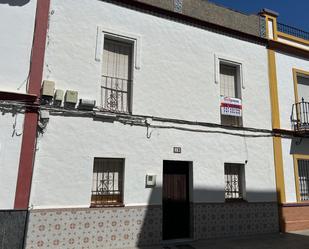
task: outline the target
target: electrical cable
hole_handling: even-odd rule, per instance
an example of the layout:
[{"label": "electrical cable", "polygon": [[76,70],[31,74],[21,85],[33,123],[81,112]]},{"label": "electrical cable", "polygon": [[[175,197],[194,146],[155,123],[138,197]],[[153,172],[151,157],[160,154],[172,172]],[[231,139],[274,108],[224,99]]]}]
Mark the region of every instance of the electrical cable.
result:
[{"label": "electrical cable", "polygon": [[[187,131],[193,132],[212,133],[229,135],[252,138],[265,137],[272,137],[276,136],[285,137],[292,137],[289,135],[279,134],[275,134],[272,130],[256,128],[248,127],[243,127],[229,126],[213,123],[187,120],[166,118],[162,117],[142,115],[122,114],[98,109],[98,112],[102,113],[111,114],[115,115],[114,119],[119,122],[132,125],[141,126],[152,128],[165,129],[171,129]],[[22,109],[33,108],[38,110],[36,111],[45,110],[50,111],[52,115],[65,115],[76,116],[91,117],[95,118],[95,112],[91,110],[87,111],[75,109],[66,109],[59,107],[50,106],[46,105],[40,105],[31,103],[27,103],[16,101],[0,101],[0,109],[1,105],[7,108],[10,106],[18,107],[20,108],[19,112]],[[173,125],[149,125],[145,124],[145,118],[150,118],[155,121],[163,123],[169,123],[185,125],[205,127],[212,128],[216,128],[228,130],[233,130],[234,132],[218,130],[208,130],[192,128],[181,127]],[[245,134],[244,131],[252,133],[264,133],[262,134]],[[238,133],[234,131],[243,131],[243,133]]]}]

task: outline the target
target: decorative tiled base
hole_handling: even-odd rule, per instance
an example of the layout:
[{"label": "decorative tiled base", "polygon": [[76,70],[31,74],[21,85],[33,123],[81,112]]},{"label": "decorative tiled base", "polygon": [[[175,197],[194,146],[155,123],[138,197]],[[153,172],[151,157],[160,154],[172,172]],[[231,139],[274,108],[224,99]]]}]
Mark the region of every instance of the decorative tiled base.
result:
[{"label": "decorative tiled base", "polygon": [[119,248],[130,247],[138,245],[157,244],[161,242],[161,218],[162,216],[161,207],[125,207],[127,208],[87,209],[71,209],[31,211],[29,217],[26,245],[25,249],[44,248],[64,248],[68,249],[79,248],[87,249],[100,248]]},{"label": "decorative tiled base", "polygon": [[[85,249],[102,248],[123,248],[146,245],[154,245],[162,243],[162,208],[159,206],[150,206],[148,207],[127,207],[115,208],[43,210],[30,211],[26,244],[26,249],[43,248],[64,248],[68,249],[79,248]],[[278,232],[278,208],[276,203],[225,203],[218,204],[202,203],[202,204],[191,204],[192,228],[192,238],[197,239],[203,239],[219,237]]]},{"label": "decorative tiled base", "polygon": [[216,204],[195,204],[194,214],[195,222],[195,231],[194,229],[195,239],[204,239],[222,237],[267,233],[274,233],[279,231],[278,214],[278,207],[277,203],[256,203],[234,202],[236,203]]}]

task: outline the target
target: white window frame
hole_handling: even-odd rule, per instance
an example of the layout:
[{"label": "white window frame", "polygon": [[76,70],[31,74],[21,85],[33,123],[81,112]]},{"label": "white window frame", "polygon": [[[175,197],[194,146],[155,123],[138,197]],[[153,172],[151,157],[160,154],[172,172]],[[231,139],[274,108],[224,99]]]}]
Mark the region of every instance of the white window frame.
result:
[{"label": "white window frame", "polygon": [[238,89],[245,89],[244,80],[244,65],[243,61],[238,59],[223,55],[217,54],[215,54],[214,59],[215,59],[214,64],[215,62],[215,83],[220,85],[220,63],[222,63],[233,66],[237,67],[238,75],[238,80],[237,84],[241,87]]},{"label": "white window frame", "polygon": [[121,40],[125,42],[128,42],[133,44],[133,64],[135,69],[138,70],[141,68],[141,38],[139,35],[133,34],[128,33],[112,29],[106,28],[99,26],[97,28],[97,37],[96,42],[95,59],[98,63],[102,60],[104,45],[105,36],[112,39]]},{"label": "white window frame", "polygon": [[[102,61],[104,48],[104,42],[105,38],[108,38],[114,40],[119,40],[123,42],[130,43],[133,45],[132,62],[132,74],[131,76],[132,86],[130,94],[130,108],[131,112],[129,113],[133,113],[133,85],[135,73],[135,70],[140,70],[141,66],[141,37],[138,35],[125,32],[110,28],[103,27],[101,26],[97,26],[96,48],[95,49],[95,61],[100,62]],[[98,97],[99,103],[102,99],[102,98],[101,94]],[[102,92],[99,90],[100,94]]]}]

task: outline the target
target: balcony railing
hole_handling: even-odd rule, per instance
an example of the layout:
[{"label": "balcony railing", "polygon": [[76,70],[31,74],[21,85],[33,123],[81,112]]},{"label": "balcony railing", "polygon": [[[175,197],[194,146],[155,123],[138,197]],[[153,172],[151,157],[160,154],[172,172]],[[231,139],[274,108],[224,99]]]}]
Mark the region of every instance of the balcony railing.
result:
[{"label": "balcony railing", "polygon": [[292,109],[291,119],[292,127],[294,130],[294,131],[301,132],[309,132],[309,102],[305,102],[303,98],[302,101],[297,103],[293,104]]},{"label": "balcony railing", "polygon": [[289,26],[285,24],[279,23],[277,23],[277,27],[278,31],[294,36],[300,38],[307,40],[309,40],[309,32],[304,31],[294,27]]},{"label": "balcony railing", "polygon": [[114,77],[105,76],[103,75],[102,77],[101,90],[102,106],[104,110],[113,111],[111,112],[129,113],[130,111],[130,100],[131,84],[131,80]]}]

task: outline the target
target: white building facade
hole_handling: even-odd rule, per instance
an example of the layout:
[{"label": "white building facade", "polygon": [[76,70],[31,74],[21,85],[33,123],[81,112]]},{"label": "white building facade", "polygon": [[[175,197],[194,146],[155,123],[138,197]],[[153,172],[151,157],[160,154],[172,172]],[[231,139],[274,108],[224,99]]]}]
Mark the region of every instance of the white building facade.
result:
[{"label": "white building facade", "polygon": [[55,248],[59,246],[70,248],[82,246],[87,248],[104,247],[118,248],[139,245],[150,245],[173,239],[198,239],[274,232],[278,231],[278,211],[273,146],[266,40],[260,37],[216,25],[210,27],[199,21],[195,23],[183,17],[177,4],[177,12],[162,10],[144,3],[131,4],[108,1],[67,1],[53,0],[51,4],[44,65],[40,124],[31,190],[26,248]]},{"label": "white building facade", "polygon": [[0,110],[1,114],[0,121],[0,212],[1,233],[0,231],[1,248],[21,248],[24,235],[27,209],[21,210],[16,208],[16,192],[21,156],[20,158],[23,137],[24,112],[23,104],[16,104],[32,101],[34,97],[27,94],[27,83],[30,73],[30,62],[34,31],[37,0],[27,0],[25,1],[1,1],[0,6],[0,28],[1,34],[0,51],[1,55],[0,64]]},{"label": "white building facade", "polygon": [[[0,4],[0,14],[4,21],[0,27],[2,35],[2,40],[0,46],[0,52],[3,58],[0,62],[1,71],[0,76],[0,92],[13,92],[22,94],[26,94],[27,79],[29,75],[30,62],[33,34],[36,5],[36,1],[27,1],[27,3],[15,3],[7,3]],[[0,179],[1,185],[0,196],[1,200],[0,209],[14,209],[14,202],[20,151],[22,130],[23,126],[23,114],[12,113],[10,108],[3,108],[3,113],[0,124],[1,125],[0,134],[1,138],[0,143],[0,171],[8,174],[1,174]],[[16,32],[19,28],[20,32]]]}]

